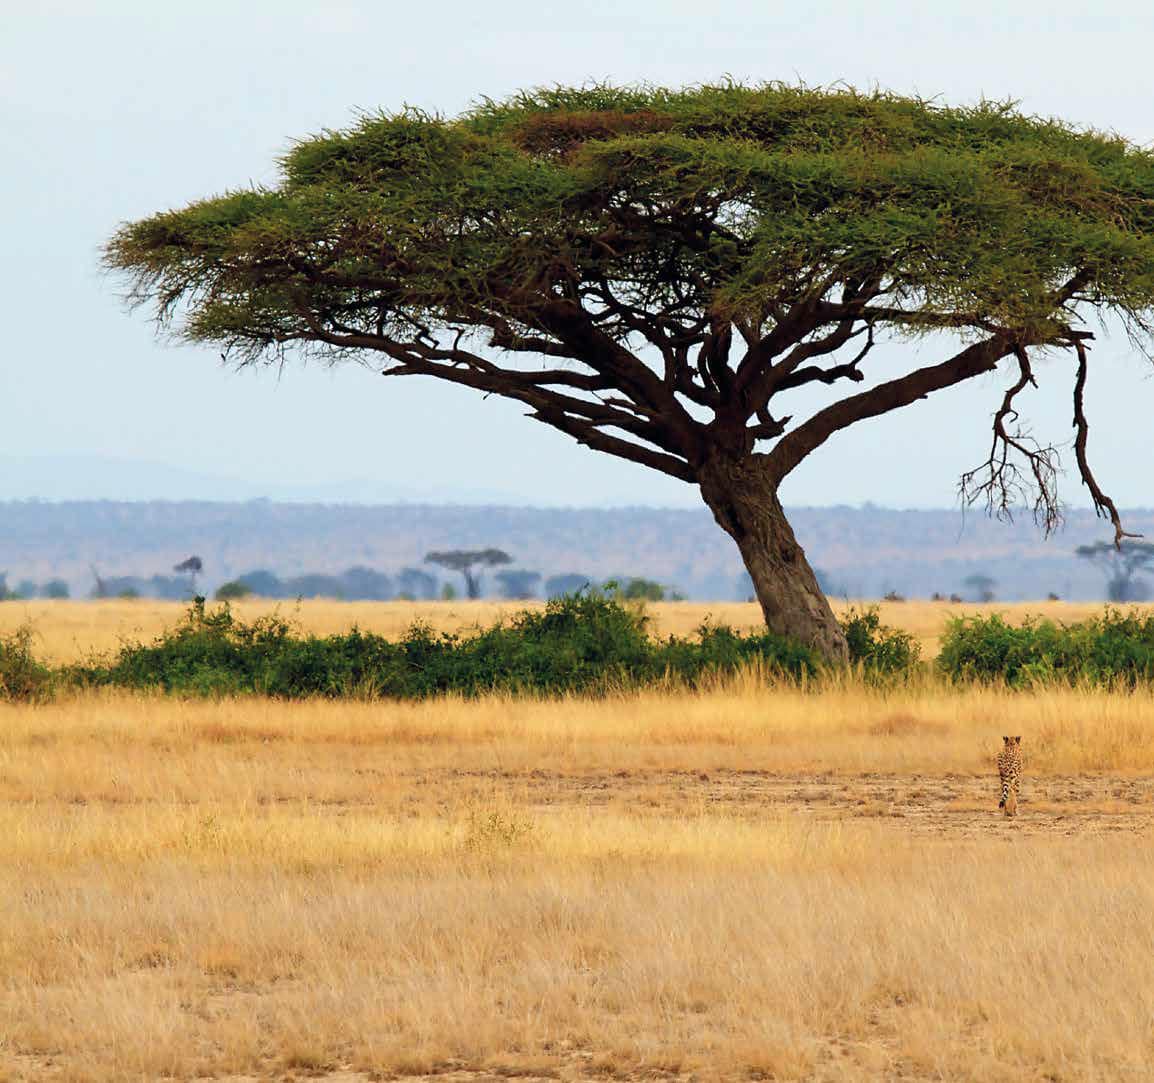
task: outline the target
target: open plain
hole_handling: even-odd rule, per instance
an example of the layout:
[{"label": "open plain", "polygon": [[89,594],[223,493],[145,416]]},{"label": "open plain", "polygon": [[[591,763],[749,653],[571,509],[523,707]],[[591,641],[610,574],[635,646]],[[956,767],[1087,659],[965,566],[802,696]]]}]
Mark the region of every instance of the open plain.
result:
[{"label": "open plain", "polygon": [[[947,687],[930,676],[887,690],[844,677],[799,690],[749,672],[694,692],[669,688],[597,698],[448,698],[417,702],[190,700],[127,693],[79,695],[40,705],[0,704],[0,1079],[29,1080],[484,1078],[1047,1080],[1148,1079],[1154,1047],[1154,693]],[[42,654],[62,659],[157,631],[180,611],[145,603],[21,603],[0,607],[0,621],[33,620]],[[304,626],[327,632],[354,623],[394,635],[417,614],[447,630],[486,622],[494,614],[457,603],[413,608],[306,602],[298,613]],[[1019,818],[1000,817],[993,761],[1002,733],[1022,733],[1027,767]],[[705,617],[753,626],[753,607],[654,606],[657,630],[687,632]],[[915,632],[931,656],[949,605],[887,605],[884,619]],[[1073,620],[1080,607],[1021,607]]]}]

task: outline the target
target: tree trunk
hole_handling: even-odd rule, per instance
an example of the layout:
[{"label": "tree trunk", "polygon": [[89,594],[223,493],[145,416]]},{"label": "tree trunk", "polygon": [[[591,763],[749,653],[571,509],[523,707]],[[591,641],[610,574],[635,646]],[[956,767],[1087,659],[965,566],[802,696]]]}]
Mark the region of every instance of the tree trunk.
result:
[{"label": "tree trunk", "polygon": [[714,456],[700,470],[699,479],[702,495],[720,526],[735,539],[750,576],[769,631],[799,639],[833,662],[845,662],[848,656],[845,637],[785,516],[775,486],[763,464],[765,456],[753,454],[739,460]]},{"label": "tree trunk", "polygon": [[468,599],[473,600],[479,599],[481,595],[479,577],[472,573],[470,568],[466,567],[462,569],[466,584],[466,592]]}]

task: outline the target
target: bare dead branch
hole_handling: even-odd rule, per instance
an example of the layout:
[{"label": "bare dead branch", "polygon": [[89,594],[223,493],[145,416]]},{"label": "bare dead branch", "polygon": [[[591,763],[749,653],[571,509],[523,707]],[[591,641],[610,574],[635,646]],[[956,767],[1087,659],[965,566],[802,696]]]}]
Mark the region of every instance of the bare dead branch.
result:
[{"label": "bare dead branch", "polygon": [[[1057,479],[1060,462],[1057,450],[1051,445],[1043,446],[1016,423],[1020,415],[1014,406],[1015,397],[1028,385],[1036,386],[1027,349],[1017,344],[1013,350],[1019,366],[1019,378],[1006,392],[993,420],[993,436],[988,458],[983,464],[963,474],[959,484],[960,495],[965,504],[970,505],[984,499],[988,513],[1001,520],[1012,521],[1014,509],[1021,503],[1033,502],[1034,521],[1048,535],[1060,524],[1062,515],[1057,493]],[[1028,473],[1014,460],[1015,454],[1025,461]],[[1015,423],[1013,433],[1007,429],[1007,423]]]},{"label": "bare dead branch", "polygon": [[1115,530],[1114,544],[1116,549],[1121,549],[1122,540],[1128,537],[1135,538],[1143,535],[1126,532],[1123,528],[1120,516],[1112,499],[1101,490],[1089,466],[1086,452],[1088,425],[1084,410],[1084,394],[1088,365],[1088,351],[1084,340],[1078,338],[1073,342],[1077,357],[1077,372],[1073,394],[1073,405],[1074,409],[1073,424],[1076,430],[1074,449],[1080,475],[1090,493],[1097,515],[1110,520]]}]

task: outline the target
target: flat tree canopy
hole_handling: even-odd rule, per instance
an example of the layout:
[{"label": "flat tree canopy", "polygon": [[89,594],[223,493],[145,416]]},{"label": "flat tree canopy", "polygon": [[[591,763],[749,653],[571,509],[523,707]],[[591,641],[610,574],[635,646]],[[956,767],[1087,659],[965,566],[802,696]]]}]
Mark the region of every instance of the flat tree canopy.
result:
[{"label": "flat tree canopy", "polygon": [[466,584],[467,596],[471,599],[478,599],[481,595],[481,584],[479,575],[472,570],[477,566],[492,567],[512,563],[512,557],[500,549],[489,548],[481,550],[454,550],[429,552],[425,558],[426,562],[434,563],[463,574]]},{"label": "flat tree canopy", "polygon": [[[1084,402],[1091,314],[1119,317],[1138,345],[1148,341],[1154,297],[1154,156],[1120,138],[1022,114],[1005,102],[955,108],[889,93],[727,84],[678,90],[598,86],[536,90],[447,119],[412,110],[364,117],[354,128],[303,139],[283,158],[277,187],[242,189],[122,227],[107,247],[108,263],[129,275],[132,295],[190,340],[217,343],[240,364],[279,359],[292,344],[335,360],[377,358],[386,375],[428,375],[525,403],[531,415],[587,445],[694,484],[741,551],[770,627],[840,656],[845,642],[777,500],[781,479],[836,432],[1008,363],[1007,390],[996,411],[989,459],[963,478],[964,494],[1008,515],[1028,488],[1037,518],[1048,529],[1057,521],[1056,452],[1019,431],[1014,397],[1037,378],[1034,361],[1040,349],[1070,354],[1075,462],[1096,506],[1123,536],[1117,512],[1089,470]],[[868,381],[870,348],[885,336],[933,335],[943,352],[937,363]],[[820,384],[831,401],[806,417],[793,416],[788,393]]]}]

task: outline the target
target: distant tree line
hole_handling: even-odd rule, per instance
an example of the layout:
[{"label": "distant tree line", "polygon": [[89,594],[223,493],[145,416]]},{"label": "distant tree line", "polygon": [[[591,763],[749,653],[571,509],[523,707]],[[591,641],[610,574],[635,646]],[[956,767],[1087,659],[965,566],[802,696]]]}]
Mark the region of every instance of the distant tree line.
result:
[{"label": "distant tree line", "polygon": [[[249,596],[279,600],[323,598],[364,601],[456,599],[457,587],[418,567],[405,567],[392,575],[360,564],[338,573],[308,573],[284,578],[268,569],[254,569],[222,584],[215,593],[217,601],[239,600]],[[192,556],[174,565],[172,574],[104,576],[92,565],[93,586],[89,595],[94,598],[151,598],[177,601],[188,600],[198,595],[197,578],[205,568],[199,556]],[[615,576],[600,581],[589,575],[573,572],[544,578],[544,597],[553,599],[592,587],[624,600],[683,600],[684,595],[654,580],[635,576]],[[473,600],[483,595],[481,569],[513,564],[513,558],[500,549],[432,551],[425,560],[463,575],[465,596]],[[542,573],[533,570],[504,567],[493,576],[500,599],[528,600],[541,597]],[[26,580],[10,590],[4,573],[0,573],[0,601],[21,599],[69,597],[69,585],[58,578],[39,584]]]},{"label": "distant tree line", "polygon": [[102,578],[99,586],[92,589],[91,596],[95,598],[121,598],[125,599],[145,597],[167,600],[184,600],[192,597],[194,590],[188,578],[158,575],[148,577],[122,576]]},{"label": "distant tree line", "polygon": [[353,566],[338,574],[310,573],[284,578],[264,568],[248,572],[225,584],[217,592],[218,599],[227,600],[251,596],[274,599],[319,598],[384,601],[399,598],[418,600],[432,599],[438,596],[438,582],[434,576],[418,568],[405,568],[393,576],[365,566]]},{"label": "distant tree line", "polygon": [[[235,600],[250,596],[273,599],[330,598],[345,600],[452,600],[458,596],[451,583],[440,584],[434,575],[417,568],[407,567],[393,576],[359,565],[338,574],[313,573],[283,579],[267,569],[248,572],[225,584],[216,593],[217,600]],[[580,573],[566,573],[544,579],[544,598],[557,598],[592,586],[626,600],[683,600],[682,594],[648,578],[618,576],[604,581]],[[541,573],[522,569],[506,569],[494,575],[499,597],[508,600],[527,600],[540,597]],[[473,598],[481,597],[480,584],[475,580],[472,586],[466,585],[466,596]]]},{"label": "distant tree line", "polygon": [[29,579],[22,580],[13,589],[8,586],[6,573],[0,573],[0,601],[18,601],[38,598],[47,599],[66,599],[70,597],[70,591],[68,583],[62,579],[53,578],[39,584]]}]

